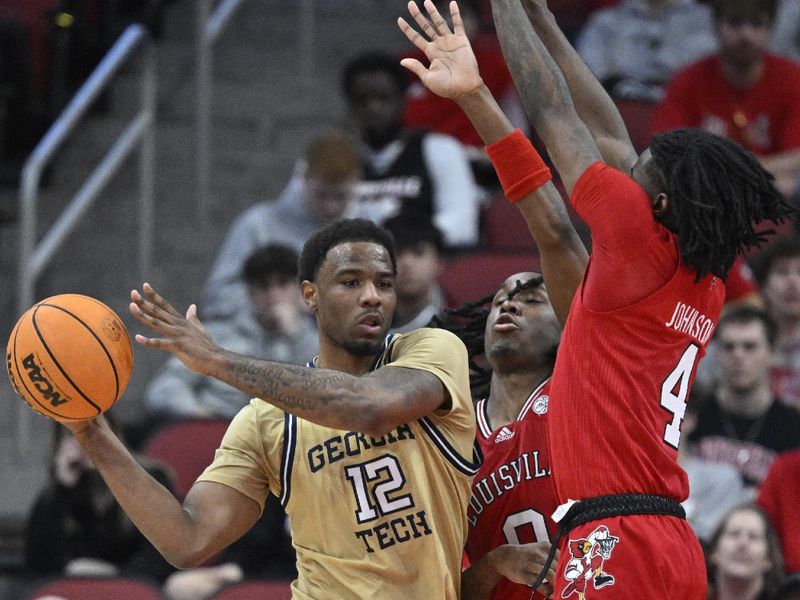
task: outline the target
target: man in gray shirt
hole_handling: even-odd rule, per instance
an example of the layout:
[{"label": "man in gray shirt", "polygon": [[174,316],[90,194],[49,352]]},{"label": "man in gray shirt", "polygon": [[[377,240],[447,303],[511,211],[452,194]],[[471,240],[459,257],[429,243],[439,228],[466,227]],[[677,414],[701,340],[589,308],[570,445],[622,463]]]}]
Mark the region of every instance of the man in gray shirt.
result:
[{"label": "man in gray shirt", "polygon": [[664,86],[677,70],[713,52],[716,48],[710,8],[693,0],[622,0],[619,5],[597,11],[591,15],[577,39],[576,48],[597,78],[615,98],[646,101],[656,103],[663,98]]}]

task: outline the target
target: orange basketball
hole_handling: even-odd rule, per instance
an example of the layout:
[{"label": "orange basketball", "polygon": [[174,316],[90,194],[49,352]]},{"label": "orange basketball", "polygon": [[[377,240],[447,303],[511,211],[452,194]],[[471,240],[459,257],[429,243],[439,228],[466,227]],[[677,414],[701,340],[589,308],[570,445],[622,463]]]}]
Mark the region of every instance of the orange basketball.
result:
[{"label": "orange basketball", "polygon": [[13,388],[33,409],[58,421],[82,420],[94,417],[108,410],[123,393],[129,381],[133,366],[133,349],[127,330],[119,316],[106,305],[91,297],[75,294],[63,294],[48,298],[34,305],[21,316],[11,334],[7,347],[7,369]]}]

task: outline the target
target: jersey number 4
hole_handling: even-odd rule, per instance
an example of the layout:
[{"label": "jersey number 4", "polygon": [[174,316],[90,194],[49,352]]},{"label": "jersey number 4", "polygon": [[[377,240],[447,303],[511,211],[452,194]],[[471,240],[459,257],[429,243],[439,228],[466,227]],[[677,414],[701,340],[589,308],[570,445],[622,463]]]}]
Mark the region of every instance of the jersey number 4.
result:
[{"label": "jersey number 4", "polygon": [[699,350],[697,345],[691,344],[683,353],[676,366],[665,379],[661,387],[660,406],[673,415],[665,428],[663,438],[665,442],[677,450],[679,445],[680,437],[680,426],[685,415],[687,398],[689,390],[689,384]]}]

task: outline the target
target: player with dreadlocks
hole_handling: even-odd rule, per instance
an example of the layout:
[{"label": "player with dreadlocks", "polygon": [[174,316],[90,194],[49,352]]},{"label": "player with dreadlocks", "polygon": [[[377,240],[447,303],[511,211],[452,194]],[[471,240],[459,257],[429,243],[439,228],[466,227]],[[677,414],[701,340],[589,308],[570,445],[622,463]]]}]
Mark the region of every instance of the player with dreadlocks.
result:
[{"label": "player with dreadlocks", "polygon": [[[611,100],[562,35],[544,0],[491,0],[495,24],[510,69],[534,128],[543,140],[576,209],[592,232],[592,256],[570,309],[551,380],[548,431],[551,466],[558,502],[560,560],[556,569],[555,596],[563,598],[677,598],[699,600],[705,597],[706,581],[702,552],[679,503],[688,495],[687,477],[676,461],[681,425],[694,373],[716,325],[725,296],[724,276],[738,255],[760,243],[768,233],[759,229],[762,220],[780,221],[793,212],[757,159],[730,141],[696,130],[669,132],[655,139],[652,147],[637,157],[618,111]],[[426,16],[411,2],[408,9],[423,33],[403,29],[431,61],[430,66],[406,59],[403,64],[470,114],[487,93],[468,56],[469,44],[459,27],[457,4],[451,3],[452,30],[430,1],[425,1]],[[491,143],[487,149],[509,198],[539,186],[546,166],[528,141],[517,131]],[[521,211],[537,243],[541,242],[531,212]]]},{"label": "player with dreadlocks", "polygon": [[[550,549],[550,536],[555,534],[555,524],[549,517],[557,506],[549,468],[550,462],[547,444],[548,389],[561,331],[540,274],[524,271],[508,277],[495,294],[449,311],[440,325],[456,333],[467,346],[471,370],[471,385],[478,425],[476,438],[484,459],[472,485],[472,494],[467,513],[469,529],[465,550],[471,566],[462,573],[462,599],[530,600],[532,590],[528,587],[543,568]],[[532,597],[542,600],[553,589],[548,584]],[[574,267],[582,271],[584,261],[577,261]],[[554,581],[555,572],[550,568],[549,581]]]},{"label": "player with dreadlocks", "polygon": [[[468,348],[478,424],[477,441],[482,450],[483,462],[473,482],[471,499],[468,509],[468,540],[465,548],[471,565],[462,575],[462,599],[521,600],[542,599],[553,589],[550,583],[533,592],[529,587],[543,570],[550,547],[550,535],[555,533],[555,524],[550,517],[557,505],[551,477],[547,437],[549,382],[561,333],[574,294],[582,278],[588,256],[566,212],[563,201],[550,180],[549,170],[544,168],[518,189],[506,189],[506,195],[527,217],[538,244],[543,275],[526,271],[508,277],[493,296],[481,299],[450,312],[444,326],[457,333]],[[493,155],[492,145],[514,131],[488,91],[480,99],[463,108]],[[458,72],[439,81],[455,87],[474,85],[477,69],[467,41],[467,53],[454,65]],[[435,94],[443,92],[434,77],[422,80]],[[401,26],[413,42],[413,31],[403,20]],[[549,570],[549,582],[554,581],[555,573]]]}]

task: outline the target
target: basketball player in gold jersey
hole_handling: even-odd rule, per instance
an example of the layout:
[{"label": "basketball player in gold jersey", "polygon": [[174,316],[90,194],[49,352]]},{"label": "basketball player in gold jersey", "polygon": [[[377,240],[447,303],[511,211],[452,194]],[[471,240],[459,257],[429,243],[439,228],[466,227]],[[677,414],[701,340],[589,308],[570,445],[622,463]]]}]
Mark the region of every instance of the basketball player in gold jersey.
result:
[{"label": "basketball player in gold jersey", "polygon": [[466,350],[461,341],[448,331],[424,328],[408,334],[387,337],[395,304],[395,258],[392,238],[381,228],[365,220],[342,220],[318,231],[305,245],[300,262],[301,291],[318,324],[321,352],[307,368],[258,360],[225,351],[214,344],[198,321],[194,304],[183,317],[147,284],[132,293],[131,313],[158,337],[135,336],[140,345],[169,351],[195,372],[219,379],[255,397],[236,415],[213,461],[188,494],[182,505],[143,471],[101,418],[68,425],[94,462],[130,518],[171,563],[183,568],[198,565],[236,540],[257,521],[269,492],[279,497],[290,518],[299,574],[291,589],[296,600],[356,598],[406,599],[415,598],[458,599],[461,558],[467,530],[466,511],[472,477],[478,465],[473,453],[475,419],[470,397]]}]

